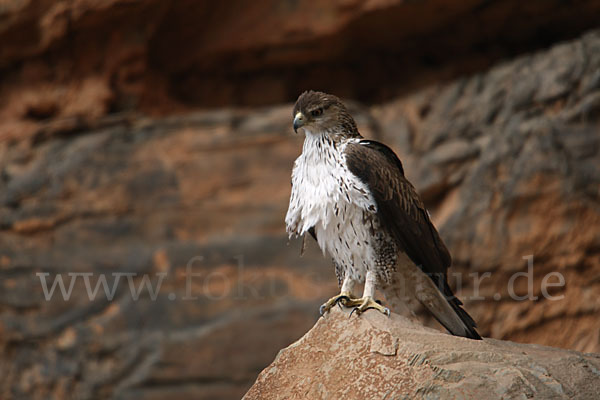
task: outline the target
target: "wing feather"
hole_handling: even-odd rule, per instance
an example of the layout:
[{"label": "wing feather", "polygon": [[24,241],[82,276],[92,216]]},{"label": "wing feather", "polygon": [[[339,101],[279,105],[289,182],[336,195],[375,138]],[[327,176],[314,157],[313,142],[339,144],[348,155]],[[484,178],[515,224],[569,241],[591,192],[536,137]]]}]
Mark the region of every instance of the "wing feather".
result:
[{"label": "wing feather", "polygon": [[[363,140],[356,144],[349,144],[346,149],[346,159],[349,170],[365,183],[371,191],[378,208],[378,214],[384,230],[393,237],[402,250],[406,252],[413,262],[439,284],[439,279],[445,281],[447,270],[451,263],[451,256],[430,219],[427,210],[412,184],[404,176],[402,165],[400,161],[391,149],[381,143],[369,140]],[[443,291],[443,286],[438,286]]]},{"label": "wing feather", "polygon": [[368,186],[376,202],[378,216],[383,229],[394,239],[399,249],[405,252],[409,257],[434,283],[466,328],[465,332],[451,328],[449,324],[444,324],[434,312],[434,316],[452,333],[466,336],[475,339],[482,339],[476,330],[476,323],[461,306],[462,302],[454,295],[447,282],[447,271],[452,262],[451,256],[430,219],[427,211],[415,188],[405,177],[401,162],[390,148],[379,142],[368,140],[362,140],[357,143],[348,144],[346,148],[346,160],[349,170]]}]

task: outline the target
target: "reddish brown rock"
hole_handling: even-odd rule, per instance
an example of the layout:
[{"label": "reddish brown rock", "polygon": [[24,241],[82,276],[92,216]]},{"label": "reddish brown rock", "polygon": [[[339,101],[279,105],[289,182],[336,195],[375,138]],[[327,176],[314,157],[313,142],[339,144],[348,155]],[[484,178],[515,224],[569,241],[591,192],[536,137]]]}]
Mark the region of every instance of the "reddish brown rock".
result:
[{"label": "reddish brown rock", "polygon": [[[466,307],[473,311],[485,335],[505,339],[539,343],[585,351],[600,351],[600,321],[594,317],[600,310],[600,302],[591,294],[600,291],[600,207],[600,155],[599,104],[596,100],[600,92],[599,36],[597,32],[574,42],[558,45],[546,52],[520,58],[469,78],[465,78],[448,85],[435,86],[376,109],[373,116],[383,122],[381,137],[394,144],[403,157],[408,175],[424,196],[443,237],[451,250],[455,271],[478,273],[482,281],[479,294],[487,299],[468,302]],[[533,256],[533,272],[529,291],[527,277],[510,280],[515,273],[527,271],[527,256]],[[471,297],[474,281],[465,274],[462,283],[465,299]],[[565,283],[549,290],[552,297],[542,295],[548,283],[560,283],[561,278]],[[530,292],[535,301],[514,301]]]},{"label": "reddish brown rock", "polygon": [[312,329],[299,340],[281,351],[271,365],[261,372],[256,382],[243,398],[247,400],[304,399],[360,399],[433,398],[437,399],[458,398],[511,399],[523,398],[542,399],[595,398],[600,381],[600,356],[534,345],[526,345],[489,339],[478,341],[460,338],[426,329],[394,314],[389,318],[372,310],[358,317],[335,309],[325,318],[320,319]]},{"label": "reddish brown rock", "polygon": [[0,9],[0,70],[0,140],[13,140],[34,135],[45,120],[56,119],[82,130],[100,116],[110,113],[138,110],[162,115],[199,106],[261,105],[292,101],[303,89],[318,88],[347,97],[373,101],[385,100],[425,84],[481,70],[496,60],[551,44],[555,41],[574,36],[598,24],[600,5],[594,0],[579,1],[576,6],[558,0],[508,1],[498,3],[480,0],[449,3],[442,0],[327,1],[237,2],[146,0],[76,0],[5,1]]}]

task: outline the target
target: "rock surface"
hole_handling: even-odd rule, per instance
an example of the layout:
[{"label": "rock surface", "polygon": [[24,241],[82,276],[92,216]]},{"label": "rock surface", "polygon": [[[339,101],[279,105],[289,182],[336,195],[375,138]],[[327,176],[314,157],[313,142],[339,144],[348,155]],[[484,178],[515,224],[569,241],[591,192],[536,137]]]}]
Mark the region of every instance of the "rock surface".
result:
[{"label": "rock surface", "polygon": [[476,341],[452,336],[425,328],[395,314],[388,318],[372,310],[360,316],[349,316],[349,310],[341,311],[335,308],[330,314],[320,319],[311,330],[295,343],[280,351],[273,363],[261,372],[256,382],[243,398],[247,400],[308,399],[395,399],[416,398],[439,399],[596,399],[600,386],[600,355],[581,353],[536,345],[526,345],[491,339]]},{"label": "rock surface", "polygon": [[22,136],[32,134],[45,119],[68,118],[88,122],[110,113],[136,110],[164,114],[197,106],[263,105],[293,101],[303,89],[318,88],[348,97],[372,101],[392,98],[410,88],[480,70],[497,60],[545,46],[595,27],[600,19],[600,4],[594,0],[583,0],[573,4],[560,0],[503,1],[471,0],[450,3],[444,0],[395,0],[243,1],[225,2],[186,0],[13,0],[0,3],[0,137],[8,134]]},{"label": "rock surface", "polygon": [[[485,73],[458,80],[450,84],[434,86],[372,110],[373,119],[380,122],[380,138],[397,148],[406,166],[407,174],[423,195],[443,238],[452,252],[454,269],[463,273],[455,283],[460,286],[471,310],[486,336],[596,352],[600,352],[600,302],[595,294],[600,292],[600,104],[600,34],[596,32],[573,42],[560,44],[547,51],[523,57],[496,67]],[[525,277],[515,278],[514,273],[526,273],[528,256],[533,257],[533,272],[529,280]],[[551,297],[543,295],[548,283],[559,283],[559,273],[564,279],[564,285],[548,289]],[[478,274],[481,283],[478,295],[474,295],[475,278],[471,274]],[[533,301],[514,301],[517,296]]]}]

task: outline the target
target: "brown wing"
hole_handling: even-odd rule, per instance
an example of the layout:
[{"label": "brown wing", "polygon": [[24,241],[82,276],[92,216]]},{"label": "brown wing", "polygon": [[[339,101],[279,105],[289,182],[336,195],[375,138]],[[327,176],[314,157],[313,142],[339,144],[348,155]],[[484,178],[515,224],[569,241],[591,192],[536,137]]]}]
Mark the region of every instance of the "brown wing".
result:
[{"label": "brown wing", "polygon": [[384,230],[394,238],[397,244],[411,259],[418,266],[432,278],[441,291],[445,293],[446,272],[451,263],[451,256],[432,223],[426,210],[415,189],[404,175],[401,162],[390,148],[378,142],[363,139],[359,144],[349,144],[346,148],[346,155],[347,165],[351,172],[369,187],[378,208],[378,215]]},{"label": "brown wing", "polygon": [[[432,223],[421,200],[412,184],[405,178],[401,162],[390,148],[378,142],[369,140],[362,140],[356,144],[349,144],[346,149],[346,159],[349,170],[368,186],[378,207],[378,215],[383,229],[393,237],[399,249],[405,252],[410,258],[434,283],[463,322],[467,330],[466,337],[482,339],[476,330],[476,323],[461,306],[462,302],[454,295],[447,282],[447,270],[451,263],[451,256]],[[458,334],[451,330],[442,321],[437,319],[454,334]]]}]

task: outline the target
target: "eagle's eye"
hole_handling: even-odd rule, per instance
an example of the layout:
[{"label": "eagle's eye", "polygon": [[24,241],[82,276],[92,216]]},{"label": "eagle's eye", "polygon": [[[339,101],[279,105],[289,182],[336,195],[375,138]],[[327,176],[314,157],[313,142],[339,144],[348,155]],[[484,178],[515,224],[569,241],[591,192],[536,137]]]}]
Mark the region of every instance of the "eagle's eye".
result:
[{"label": "eagle's eye", "polygon": [[323,108],[318,108],[316,109],[311,111],[311,115],[314,117],[317,117],[323,114]]}]

